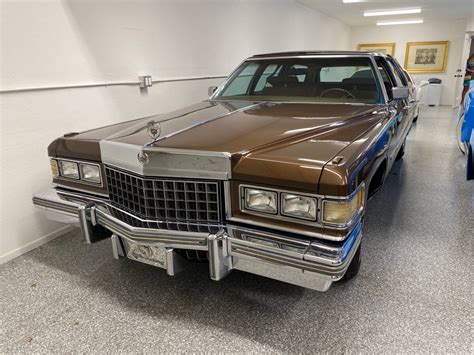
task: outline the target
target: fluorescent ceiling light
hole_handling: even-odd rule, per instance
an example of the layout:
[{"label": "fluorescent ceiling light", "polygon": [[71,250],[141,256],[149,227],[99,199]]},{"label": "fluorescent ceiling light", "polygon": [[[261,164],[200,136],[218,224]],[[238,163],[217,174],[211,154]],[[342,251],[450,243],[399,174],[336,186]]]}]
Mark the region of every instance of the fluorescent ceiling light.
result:
[{"label": "fluorescent ceiling light", "polygon": [[393,21],[389,21],[377,22],[377,26],[394,25],[413,24],[419,24],[423,23],[423,19],[416,19],[414,20],[407,20]]},{"label": "fluorescent ceiling light", "polygon": [[368,11],[364,12],[364,16],[380,16],[395,15],[408,14],[412,14],[421,13],[421,8],[412,8],[410,9],[398,9],[388,10],[372,11]]},{"label": "fluorescent ceiling light", "polygon": [[343,0],[343,3],[352,3],[363,2],[366,0]]}]

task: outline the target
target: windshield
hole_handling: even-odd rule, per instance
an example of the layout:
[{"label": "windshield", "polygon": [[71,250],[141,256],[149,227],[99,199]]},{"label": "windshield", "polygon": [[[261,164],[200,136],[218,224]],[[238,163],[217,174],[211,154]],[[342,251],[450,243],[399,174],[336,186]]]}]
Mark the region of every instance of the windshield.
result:
[{"label": "windshield", "polygon": [[315,57],[311,58],[297,58],[250,60],[243,63],[230,78],[223,88],[219,91],[214,99],[235,100],[294,101],[349,103],[366,103],[370,104],[377,103],[379,98],[379,92],[370,58],[366,57]]}]

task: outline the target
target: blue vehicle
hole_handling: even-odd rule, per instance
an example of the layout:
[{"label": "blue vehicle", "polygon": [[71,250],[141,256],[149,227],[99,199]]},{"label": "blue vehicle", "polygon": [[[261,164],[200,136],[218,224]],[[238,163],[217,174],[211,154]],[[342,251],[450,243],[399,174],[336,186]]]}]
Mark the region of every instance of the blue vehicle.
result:
[{"label": "blue vehicle", "polygon": [[463,151],[466,155],[466,180],[474,180],[474,160],[473,156],[474,138],[474,81],[471,82],[470,90],[466,94],[464,105],[464,118],[461,117],[460,141]]}]

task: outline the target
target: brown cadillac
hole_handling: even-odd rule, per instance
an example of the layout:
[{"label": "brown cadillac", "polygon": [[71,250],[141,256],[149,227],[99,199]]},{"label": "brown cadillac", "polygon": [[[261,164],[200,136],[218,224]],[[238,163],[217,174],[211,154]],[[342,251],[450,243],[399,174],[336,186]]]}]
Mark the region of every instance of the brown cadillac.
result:
[{"label": "brown cadillac", "polygon": [[126,257],[162,268],[171,276],[184,269],[193,261],[208,261],[210,278],[219,280],[235,269],[322,291],[327,290],[334,281],[347,280],[357,275],[360,265],[363,216],[368,199],[380,189],[395,160],[403,156],[406,137],[413,122],[417,104],[411,78],[392,57],[374,53],[325,51],[321,52],[292,52],[257,55],[245,60],[219,88],[210,88],[210,99],[171,113],[126,122],[79,133],[69,133],[53,141],[48,148],[54,187],[33,197],[34,204],[46,210],[49,218],[80,226],[84,240],[89,244],[110,237],[114,258]]}]

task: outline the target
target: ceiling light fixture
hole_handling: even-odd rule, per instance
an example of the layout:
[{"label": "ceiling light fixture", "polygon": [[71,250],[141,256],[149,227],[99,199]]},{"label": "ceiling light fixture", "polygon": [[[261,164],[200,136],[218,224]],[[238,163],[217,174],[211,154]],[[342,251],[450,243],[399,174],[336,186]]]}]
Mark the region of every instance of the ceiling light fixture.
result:
[{"label": "ceiling light fixture", "polygon": [[363,2],[366,0],[343,0],[343,3],[352,3]]},{"label": "ceiling light fixture", "polygon": [[419,24],[423,23],[423,19],[416,19],[414,20],[409,20],[393,21],[389,21],[377,22],[377,26],[395,25],[412,24]]},{"label": "ceiling light fixture", "polygon": [[387,10],[371,11],[367,11],[362,14],[365,16],[382,16],[393,15],[410,14],[414,14],[421,13],[421,8],[412,8],[410,9],[399,9]]}]

